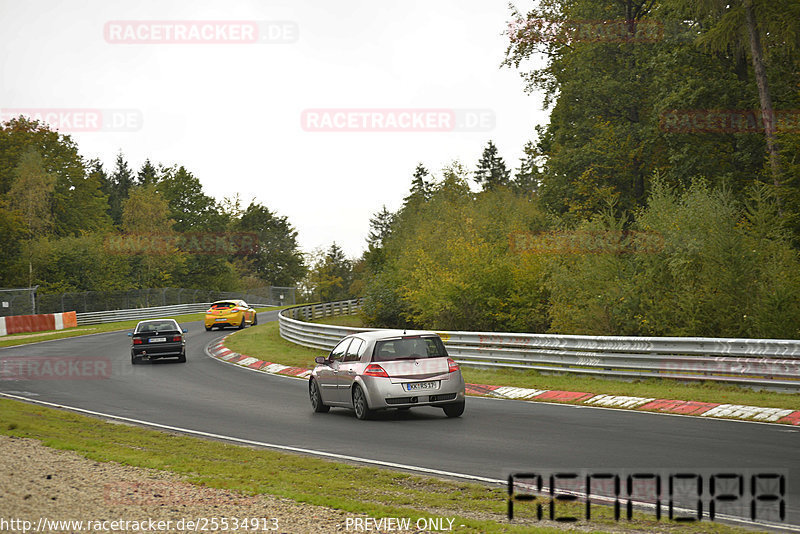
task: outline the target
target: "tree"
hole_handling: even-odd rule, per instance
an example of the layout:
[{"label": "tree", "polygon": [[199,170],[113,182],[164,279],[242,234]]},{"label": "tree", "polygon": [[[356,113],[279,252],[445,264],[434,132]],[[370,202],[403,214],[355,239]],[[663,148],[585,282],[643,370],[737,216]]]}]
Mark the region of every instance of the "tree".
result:
[{"label": "tree", "polygon": [[306,276],[305,283],[310,300],[330,302],[331,301],[344,300],[356,296],[351,293],[351,287],[354,280],[353,262],[347,258],[341,248],[335,242],[323,253],[317,252],[310,268]]},{"label": "tree", "polygon": [[392,228],[395,218],[395,214],[391,212],[383,205],[380,211],[374,214],[370,221],[370,228],[367,240],[369,248],[381,248],[391,234]]},{"label": "tree", "polygon": [[147,158],[139,171],[137,175],[137,185],[152,185],[156,184],[159,180],[158,174],[156,168]]},{"label": "tree", "polygon": [[413,174],[412,183],[409,194],[404,200],[404,204],[407,204],[420,201],[423,202],[429,199],[431,191],[431,182],[425,179],[429,176],[429,173],[422,163],[419,163],[416,168]]},{"label": "tree", "polygon": [[[11,208],[18,213],[26,226],[30,249],[30,242],[35,238],[48,234],[52,229],[53,220],[52,213],[52,197],[55,186],[55,177],[45,171],[41,155],[35,149],[30,149],[23,153],[15,170],[15,178],[8,193]],[[28,260],[28,286],[33,284],[33,268],[32,259],[29,253]]]},{"label": "tree", "polygon": [[524,157],[520,158],[520,164],[515,174],[512,184],[512,188],[517,194],[528,195],[536,192],[539,184],[540,174],[537,163],[538,153],[535,146],[532,141],[528,141],[525,145],[523,151]]},{"label": "tree", "polygon": [[116,158],[114,171],[111,176],[108,188],[109,200],[109,213],[115,225],[122,226],[123,212],[123,205],[128,196],[130,189],[134,185],[132,172],[127,163],[121,151]]},{"label": "tree", "polygon": [[[675,110],[739,110],[753,108],[753,89],[746,65],[736,54],[717,52],[695,46],[695,38],[714,25],[712,18],[699,18],[688,8],[679,11],[670,0],[546,0],[525,14],[512,10],[514,20],[509,29],[509,46],[504,64],[520,70],[529,90],[544,90],[546,107],[551,109],[549,125],[538,129],[537,151],[542,155],[539,196],[552,210],[586,220],[616,198],[620,210],[640,209],[646,201],[652,177],[658,172],[671,186],[688,186],[694,178],[705,177],[714,188],[725,184],[740,198],[744,197],[753,181],[764,176],[764,143],[747,131],[728,130],[708,131],[691,123],[685,130],[670,129],[663,119]],[[773,69],[781,105],[794,110],[797,106],[796,58],[784,57],[796,68]],[[545,54],[546,66],[528,64],[540,54]],[[608,26],[617,26],[619,34],[600,33]],[[543,32],[540,21],[551,21]],[[594,26],[580,21],[598,21]],[[625,24],[601,24],[621,21]]]},{"label": "tree", "polygon": [[102,226],[102,221],[95,218],[95,211],[102,202],[95,198],[93,181],[87,184],[86,170],[84,162],[78,151],[77,145],[70,136],[61,134],[53,130],[47,125],[38,121],[34,121],[22,117],[12,119],[0,126],[0,194],[7,193],[15,177],[15,170],[23,154],[32,149],[40,154],[43,169],[55,178],[51,201],[52,225],[53,232],[59,235],[77,235],[98,226]]},{"label": "tree", "polygon": [[800,4],[793,0],[668,0],[670,4],[688,13],[697,20],[709,20],[711,26],[697,37],[697,44],[715,53],[749,54],[758,92],[761,115],[774,187],[782,186],[782,166],[779,153],[775,113],[766,67],[767,49],[774,46],[785,52],[794,53],[800,45]]},{"label": "tree", "polygon": [[60,223],[67,225],[72,228],[71,232],[60,232],[61,235],[80,235],[88,233],[109,231],[113,225],[111,218],[108,213],[109,201],[105,188],[107,187],[108,178],[99,160],[93,159],[86,164],[86,173],[84,178],[76,182],[65,196],[65,200],[69,202],[69,209],[64,211],[60,218]]},{"label": "tree", "polygon": [[213,231],[219,231],[225,228],[227,218],[218,207],[214,199],[204,193],[200,180],[182,166],[165,169],[161,180],[158,185],[158,189],[168,202],[170,211],[170,218],[175,221],[174,230],[181,232],[202,230]]},{"label": "tree", "polygon": [[42,157],[36,150],[28,149],[21,157],[15,171],[15,178],[8,193],[11,208],[19,213],[22,217],[28,230],[29,237],[38,236],[46,234],[52,230],[53,221],[52,212],[52,197],[55,186],[55,177],[44,169]]},{"label": "tree", "polygon": [[22,243],[27,233],[25,222],[19,213],[10,209],[7,202],[0,200],[0,248],[3,252],[0,256],[0,287],[11,287],[23,284],[17,262],[21,261]]},{"label": "tree", "polygon": [[484,191],[496,189],[496,188],[509,185],[509,180],[510,172],[506,167],[504,160],[498,154],[498,150],[491,139],[484,150],[481,158],[478,163],[474,176],[475,181],[482,186]]},{"label": "tree", "polygon": [[138,288],[159,287],[168,287],[174,272],[179,269],[184,260],[183,254],[174,249],[168,248],[169,244],[157,236],[170,233],[173,222],[169,217],[169,207],[167,202],[157,190],[155,185],[130,187],[129,193],[122,206],[122,230],[129,234],[128,239],[141,244],[140,248],[131,255],[131,274]]},{"label": "tree", "polygon": [[253,273],[261,279],[266,284],[278,286],[293,286],[305,275],[305,268],[302,255],[298,249],[297,238],[297,233],[285,216],[279,216],[260,204],[251,202],[234,225],[236,230],[246,232],[255,232],[258,236],[258,244],[255,251],[244,256],[248,262]]},{"label": "tree", "polygon": [[165,233],[170,232],[173,222],[169,217],[169,206],[167,200],[157,190],[156,185],[149,185],[132,187],[122,206],[122,228],[125,232],[134,233]]}]

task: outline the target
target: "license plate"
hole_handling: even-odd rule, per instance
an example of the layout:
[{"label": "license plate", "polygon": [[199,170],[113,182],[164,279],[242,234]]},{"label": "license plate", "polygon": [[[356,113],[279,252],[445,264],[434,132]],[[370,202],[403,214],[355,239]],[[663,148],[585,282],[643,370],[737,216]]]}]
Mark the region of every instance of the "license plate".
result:
[{"label": "license plate", "polygon": [[431,382],[427,382],[409,383],[405,384],[407,391],[430,390],[438,389],[439,383],[438,381],[433,381]]},{"label": "license plate", "polygon": [[149,343],[155,343],[162,342],[166,342],[166,337],[158,337],[156,338],[149,338]]},{"label": "license plate", "polygon": [[217,322],[224,322],[228,320],[225,318],[218,318],[214,320]]}]

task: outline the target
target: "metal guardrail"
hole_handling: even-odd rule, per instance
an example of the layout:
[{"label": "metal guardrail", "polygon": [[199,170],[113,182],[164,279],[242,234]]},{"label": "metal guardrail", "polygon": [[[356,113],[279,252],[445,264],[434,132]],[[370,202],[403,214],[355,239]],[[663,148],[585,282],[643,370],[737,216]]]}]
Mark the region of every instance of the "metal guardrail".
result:
[{"label": "metal guardrail", "polygon": [[[187,304],[118,310],[113,310],[97,312],[76,313],[78,325],[85,325],[107,323],[121,321],[149,319],[168,316],[205,312],[209,307],[211,303],[193,303]],[[265,307],[270,305],[264,304],[250,304],[251,307]]]},{"label": "metal guardrail", "polygon": [[234,292],[199,289],[175,288],[144,288],[125,290],[88,291],[51,294],[41,294],[34,288],[27,288],[11,290],[0,290],[0,315],[12,315],[74,311],[78,313],[101,312],[109,310],[125,310],[152,307],[211,302],[229,299],[243,300],[248,303],[257,302],[275,306],[295,303],[295,288],[289,287],[266,286],[259,288],[252,288],[244,292]]},{"label": "metal guardrail", "polygon": [[373,330],[373,329],[328,325],[306,322],[322,318],[343,315],[352,315],[359,312],[363,298],[350,300],[319,304],[306,305],[285,309],[278,313],[280,334],[283,338],[300,345],[323,350],[331,350],[341,338],[355,332]]},{"label": "metal guardrail", "polygon": [[[547,372],[574,373],[632,379],[653,378],[668,378],[691,381],[704,380],[775,388],[800,389],[800,340],[670,337],[591,336],[542,334],[461,332],[439,332],[450,354],[459,364],[476,367],[530,369]],[[310,323],[306,321],[332,316],[357,313],[361,306],[361,299],[289,308],[279,313],[280,333],[285,339],[308,347],[329,350],[345,335],[368,329]]]}]

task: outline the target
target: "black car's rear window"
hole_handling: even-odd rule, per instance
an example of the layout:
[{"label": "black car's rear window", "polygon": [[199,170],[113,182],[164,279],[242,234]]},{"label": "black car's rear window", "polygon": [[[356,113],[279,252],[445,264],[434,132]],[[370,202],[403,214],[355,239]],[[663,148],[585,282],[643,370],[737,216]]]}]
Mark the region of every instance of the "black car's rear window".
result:
[{"label": "black car's rear window", "polygon": [[216,303],[212,304],[211,309],[226,309],[231,308],[236,306],[236,303],[228,302],[224,302],[222,303]]},{"label": "black car's rear window", "polygon": [[445,357],[447,356],[446,350],[440,338],[435,336],[406,336],[404,337],[377,341],[373,353],[373,361],[388,361],[402,359],[411,359]]},{"label": "black car's rear window", "polygon": [[170,321],[164,321],[158,322],[154,321],[140,324],[136,329],[136,333],[175,332],[179,331],[175,323]]}]

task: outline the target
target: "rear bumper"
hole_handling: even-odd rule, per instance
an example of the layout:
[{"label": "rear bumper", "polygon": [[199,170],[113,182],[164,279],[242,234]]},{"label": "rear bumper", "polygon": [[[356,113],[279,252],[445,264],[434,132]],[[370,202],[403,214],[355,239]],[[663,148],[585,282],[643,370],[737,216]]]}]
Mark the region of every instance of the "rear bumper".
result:
[{"label": "rear bumper", "polygon": [[364,377],[364,387],[370,409],[380,409],[419,406],[438,406],[465,401],[465,384],[460,372],[448,374],[446,379],[439,378],[439,389],[408,391],[402,383],[392,384],[389,379],[374,377]]},{"label": "rear bumper", "polygon": [[221,326],[240,326],[243,316],[240,312],[239,314],[232,315],[206,315],[204,322],[204,327]]},{"label": "rear bumper", "polygon": [[165,344],[146,346],[148,345],[138,345],[131,348],[132,356],[149,358],[150,359],[156,359],[164,357],[175,357],[183,355],[185,352],[185,346],[181,343],[165,343]]}]

